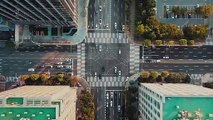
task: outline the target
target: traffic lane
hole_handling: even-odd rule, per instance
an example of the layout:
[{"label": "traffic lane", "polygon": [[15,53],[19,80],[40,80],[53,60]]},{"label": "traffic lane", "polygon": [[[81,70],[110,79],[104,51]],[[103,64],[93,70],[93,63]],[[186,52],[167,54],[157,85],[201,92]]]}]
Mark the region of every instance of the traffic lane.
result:
[{"label": "traffic lane", "polygon": [[[206,46],[194,47],[177,46],[168,47],[162,46],[157,46],[154,48],[144,48],[144,56],[149,56],[154,59],[161,59],[165,56],[169,56],[172,59],[213,59],[213,47]],[[140,58],[142,58],[142,47],[140,47]]]},{"label": "traffic lane", "polygon": [[150,71],[154,70],[161,71],[167,70],[168,71],[179,71],[191,73],[200,73],[200,74],[204,73],[213,72],[213,64],[204,64],[206,63],[202,64],[176,64],[160,63],[144,63],[146,64],[141,63],[140,66],[141,71],[142,69]]},{"label": "traffic lane", "polygon": [[93,94],[94,98],[95,106],[95,112],[96,110],[95,115],[95,120],[104,120],[105,118],[104,114],[105,108],[105,101],[104,103],[105,95],[104,97],[105,93],[105,89],[104,88],[100,88],[99,87],[95,88],[92,88],[91,90]]}]

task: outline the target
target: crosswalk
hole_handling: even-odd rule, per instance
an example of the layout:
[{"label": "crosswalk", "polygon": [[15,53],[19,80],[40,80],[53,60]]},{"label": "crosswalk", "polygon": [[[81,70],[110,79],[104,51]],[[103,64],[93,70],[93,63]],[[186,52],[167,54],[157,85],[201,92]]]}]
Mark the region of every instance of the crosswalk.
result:
[{"label": "crosswalk", "polygon": [[93,87],[121,87],[125,86],[126,77],[102,77],[100,80],[99,77],[87,77],[86,79],[90,86]]},{"label": "crosswalk", "polygon": [[80,76],[85,77],[85,43],[81,43],[83,44],[78,44],[77,47],[77,75]]},{"label": "crosswalk", "polygon": [[7,76],[5,77],[6,81],[7,82],[15,82],[20,78],[13,76]]},{"label": "crosswalk", "polygon": [[139,72],[140,66],[140,57],[139,59],[140,56],[139,55],[140,51],[139,53],[140,47],[138,45],[130,44],[130,74],[134,73]]},{"label": "crosswalk", "polygon": [[191,83],[193,84],[200,85],[201,83],[201,79],[203,75],[204,74],[189,74],[189,75],[191,79]]},{"label": "crosswalk", "polygon": [[124,33],[88,33],[86,39],[85,38],[85,43],[128,43],[128,39],[126,34]]}]

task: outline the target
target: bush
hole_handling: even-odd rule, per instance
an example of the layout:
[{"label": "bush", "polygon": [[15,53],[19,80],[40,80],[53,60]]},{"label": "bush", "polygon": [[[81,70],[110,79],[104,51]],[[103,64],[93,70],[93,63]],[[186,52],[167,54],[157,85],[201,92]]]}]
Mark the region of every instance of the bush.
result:
[{"label": "bush", "polygon": [[141,78],[149,78],[150,77],[150,73],[147,71],[143,71],[141,74]]},{"label": "bush", "polygon": [[195,41],[193,40],[188,40],[188,45],[194,45],[195,43]]},{"label": "bush", "polygon": [[158,77],[159,73],[156,71],[152,71],[151,70],[150,75],[153,79],[156,79]]},{"label": "bush", "polygon": [[162,40],[156,40],[155,42],[157,46],[159,46],[163,44]]},{"label": "bush", "polygon": [[174,41],[172,40],[171,39],[168,43],[169,47],[170,46],[174,45]]},{"label": "bush", "polygon": [[180,39],[179,41],[179,45],[187,45],[187,40],[185,39]]}]

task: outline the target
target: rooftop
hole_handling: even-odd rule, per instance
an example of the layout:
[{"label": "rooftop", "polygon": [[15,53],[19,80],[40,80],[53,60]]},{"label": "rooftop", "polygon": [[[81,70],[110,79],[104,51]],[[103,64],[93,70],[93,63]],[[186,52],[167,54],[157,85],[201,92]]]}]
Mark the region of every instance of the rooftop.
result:
[{"label": "rooftop", "polygon": [[67,91],[71,91],[69,90],[72,89],[74,90],[71,90],[72,94],[76,94],[76,89],[74,88],[70,88],[69,86],[22,86],[24,87],[20,87],[13,89],[2,92],[0,92],[0,98],[3,97],[1,98],[16,97],[25,97],[42,98],[51,98],[55,99],[60,98],[60,96],[64,95]]},{"label": "rooftop", "polygon": [[201,86],[199,86],[188,84],[167,84],[151,83],[141,83],[141,86],[144,86],[149,89],[164,96],[169,96],[167,97],[172,96],[177,97],[181,96],[192,97],[198,97],[202,96],[209,97],[213,97],[213,89],[206,88]]}]

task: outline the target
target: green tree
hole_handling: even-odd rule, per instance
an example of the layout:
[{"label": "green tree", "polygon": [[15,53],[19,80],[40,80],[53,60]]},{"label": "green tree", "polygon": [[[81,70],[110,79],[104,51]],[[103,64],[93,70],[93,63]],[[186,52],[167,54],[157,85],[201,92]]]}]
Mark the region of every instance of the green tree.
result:
[{"label": "green tree", "polygon": [[167,78],[169,76],[169,72],[167,71],[163,71],[162,70],[161,75],[163,78]]},{"label": "green tree", "polygon": [[64,81],[64,74],[57,74],[56,77],[58,80],[59,81],[61,82]]},{"label": "green tree", "polygon": [[205,18],[206,18],[213,14],[213,6],[211,5],[203,5],[205,6],[201,6],[201,11]]},{"label": "green tree", "polygon": [[42,81],[44,81],[48,80],[48,75],[46,74],[41,74],[40,77]]},{"label": "green tree", "polygon": [[31,74],[30,77],[30,79],[34,81],[38,80],[39,76],[39,74]]},{"label": "green tree", "polygon": [[151,40],[147,39],[145,39],[143,43],[144,46],[151,46]]},{"label": "green tree", "polygon": [[150,77],[150,73],[147,71],[143,71],[140,76],[142,78],[149,78]]},{"label": "green tree", "polygon": [[141,25],[138,25],[136,29],[136,33],[139,35],[143,35],[145,31],[145,28],[143,24],[139,24]]},{"label": "green tree", "polygon": [[82,120],[94,120],[95,118],[95,110],[94,99],[92,95],[87,91],[83,90],[80,97],[81,110],[82,114]]},{"label": "green tree", "polygon": [[174,24],[167,24],[166,26],[167,30],[166,28],[167,32],[168,38],[173,38],[177,39],[178,38],[182,38],[183,37],[183,33],[182,30],[181,30]]},{"label": "green tree", "polygon": [[163,44],[162,40],[156,40],[155,42],[157,46],[163,45]]},{"label": "green tree", "polygon": [[171,39],[168,43],[169,46],[173,46],[174,45],[174,41],[172,40]]},{"label": "green tree", "polygon": [[30,76],[26,74],[24,74],[20,76],[20,80],[24,81],[28,79]]},{"label": "green tree", "polygon": [[187,44],[190,45],[194,45],[195,43],[195,41],[193,40],[188,40]]},{"label": "green tree", "polygon": [[180,39],[179,41],[179,45],[187,45],[187,40],[185,39]]},{"label": "green tree", "polygon": [[151,70],[150,75],[153,79],[156,79],[158,77],[159,73],[156,71],[152,71]]}]

